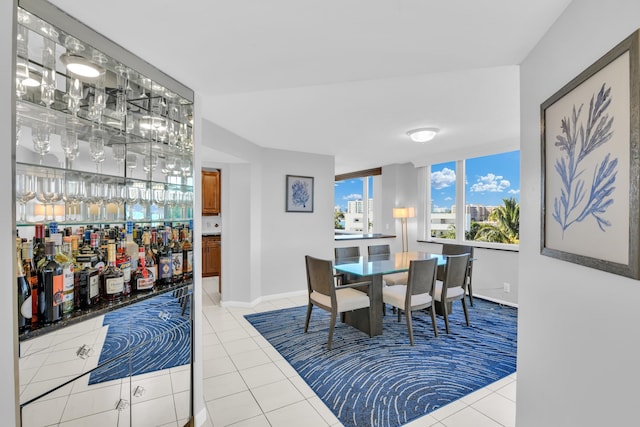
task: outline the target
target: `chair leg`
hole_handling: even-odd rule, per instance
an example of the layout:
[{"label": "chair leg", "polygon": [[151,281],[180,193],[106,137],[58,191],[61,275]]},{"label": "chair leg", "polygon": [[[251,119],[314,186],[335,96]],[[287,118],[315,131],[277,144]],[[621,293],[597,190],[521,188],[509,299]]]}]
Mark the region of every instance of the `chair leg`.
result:
[{"label": "chair leg", "polygon": [[433,304],[429,309],[432,321],[434,332],[435,337],[438,337],[438,333],[437,328],[435,313],[435,308]]},{"label": "chair leg", "polygon": [[307,309],[305,325],[304,329],[304,333],[306,333],[307,332],[311,314],[312,310],[312,305],[313,304],[309,303]]},{"label": "chair leg", "polygon": [[473,294],[471,280],[469,280],[468,285],[468,292],[470,303],[470,304],[473,308],[474,304],[473,299]]},{"label": "chair leg", "polygon": [[444,321],[445,319],[446,333],[448,334],[450,333],[449,324],[448,318],[447,305],[446,301],[442,301],[442,306]]},{"label": "chair leg", "polygon": [[401,318],[401,311],[398,307],[397,309],[397,322],[400,322]]},{"label": "chair leg", "polygon": [[337,313],[334,311],[331,312],[330,327],[328,341],[327,345],[327,349],[331,351],[331,347],[334,330],[336,321]]},{"label": "chair leg", "polygon": [[411,311],[412,310],[409,309],[405,310],[406,319],[408,330],[410,341],[410,345],[412,346],[414,345],[414,341],[412,327],[412,316]]},{"label": "chair leg", "polygon": [[463,297],[461,301],[462,301],[462,304],[465,317],[467,327],[468,326],[470,326],[468,311],[464,297]]}]

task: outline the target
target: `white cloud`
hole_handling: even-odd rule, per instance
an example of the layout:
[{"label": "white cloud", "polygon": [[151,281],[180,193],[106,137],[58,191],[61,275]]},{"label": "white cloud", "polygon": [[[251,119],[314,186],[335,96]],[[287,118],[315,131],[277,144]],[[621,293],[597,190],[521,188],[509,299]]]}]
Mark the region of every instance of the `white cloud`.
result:
[{"label": "white cloud", "polygon": [[447,201],[451,201],[454,199],[451,197],[447,197],[443,200]]},{"label": "white cloud", "polygon": [[362,198],[362,194],[353,193],[343,197],[343,200],[361,200]]},{"label": "white cloud", "polygon": [[520,190],[519,189],[515,190],[517,189],[512,189],[507,192],[510,194],[519,194],[520,192]]},{"label": "white cloud", "polygon": [[440,189],[448,187],[456,182],[456,178],[455,171],[445,167],[440,171],[436,171],[431,173],[431,182],[432,188],[436,189]]},{"label": "white cloud", "polygon": [[486,176],[482,176],[478,178],[477,182],[470,187],[470,191],[475,192],[502,192],[510,187],[510,181],[503,179],[503,176],[496,175],[492,173],[488,173]]}]

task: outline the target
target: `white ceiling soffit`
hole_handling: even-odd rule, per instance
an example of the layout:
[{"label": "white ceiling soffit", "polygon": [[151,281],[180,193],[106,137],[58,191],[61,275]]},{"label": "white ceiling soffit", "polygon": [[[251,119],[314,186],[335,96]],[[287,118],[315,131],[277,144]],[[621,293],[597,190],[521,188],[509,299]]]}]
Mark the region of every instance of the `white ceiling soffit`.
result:
[{"label": "white ceiling soffit", "polygon": [[[479,144],[519,137],[517,67],[571,0],[346,0],[270,0],[184,1],[162,0],[120,0],[81,2],[74,0],[51,0],[56,5],[193,89],[203,100],[202,116],[261,146],[333,154],[338,173],[394,162],[415,161],[415,150],[400,151],[400,135],[414,127],[434,126],[442,129],[429,150],[446,150],[458,145]],[[491,87],[471,87],[473,82],[483,82]]]}]

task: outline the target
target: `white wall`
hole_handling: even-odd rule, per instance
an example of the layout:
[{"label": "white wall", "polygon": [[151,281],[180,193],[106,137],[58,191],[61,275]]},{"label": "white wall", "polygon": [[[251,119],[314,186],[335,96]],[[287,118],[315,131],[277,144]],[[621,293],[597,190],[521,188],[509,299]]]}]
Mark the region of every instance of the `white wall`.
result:
[{"label": "white wall", "polygon": [[[221,168],[222,194],[221,216],[224,224],[222,232],[222,302],[227,305],[250,305],[269,295],[303,292],[307,289],[303,255],[310,254],[322,257],[333,257],[333,206],[334,158],[327,156],[262,148],[206,120],[203,129],[203,145],[214,150],[204,152],[203,165]],[[314,213],[285,213],[285,178],[287,174],[307,176],[314,176]],[[217,163],[216,157],[218,152],[227,158],[232,157],[243,163]]]},{"label": "white wall", "polygon": [[520,245],[517,418],[517,427],[590,426],[628,426],[637,424],[637,385],[640,381],[640,337],[635,324],[640,298],[640,282],[539,255],[540,217],[540,104],[610,49],[640,26],[640,3],[636,0],[575,0],[521,65],[521,241]]},{"label": "white wall", "polygon": [[17,326],[15,273],[12,266],[15,262],[14,239],[15,223],[13,217],[14,209],[6,209],[15,205],[12,188],[14,187],[14,171],[12,147],[14,139],[13,111],[14,107],[13,87],[14,75],[13,53],[12,46],[15,39],[14,32],[14,11],[15,5],[13,1],[2,1],[0,5],[0,58],[4,58],[0,63],[0,140],[3,148],[0,157],[0,182],[4,183],[5,191],[0,192],[0,205],[6,208],[0,210],[0,257],[3,261],[0,272],[0,340],[0,410],[3,425],[12,426],[18,424],[17,389]]}]

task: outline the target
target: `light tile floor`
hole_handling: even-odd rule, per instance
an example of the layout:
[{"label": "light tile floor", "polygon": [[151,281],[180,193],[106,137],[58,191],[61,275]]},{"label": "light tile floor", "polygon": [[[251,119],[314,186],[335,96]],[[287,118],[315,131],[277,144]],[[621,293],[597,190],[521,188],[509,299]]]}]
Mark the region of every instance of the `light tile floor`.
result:
[{"label": "light tile floor", "polygon": [[[243,316],[247,314],[307,304],[307,296],[284,298],[261,303],[252,308],[226,308],[221,306],[217,278],[204,278],[203,283],[203,340],[204,396],[209,415],[205,427],[233,426],[238,427],[286,427],[302,425],[309,426],[343,426],[340,422],[290,365],[253,327]],[[515,427],[516,373],[511,375],[406,425],[412,427]]]}]

